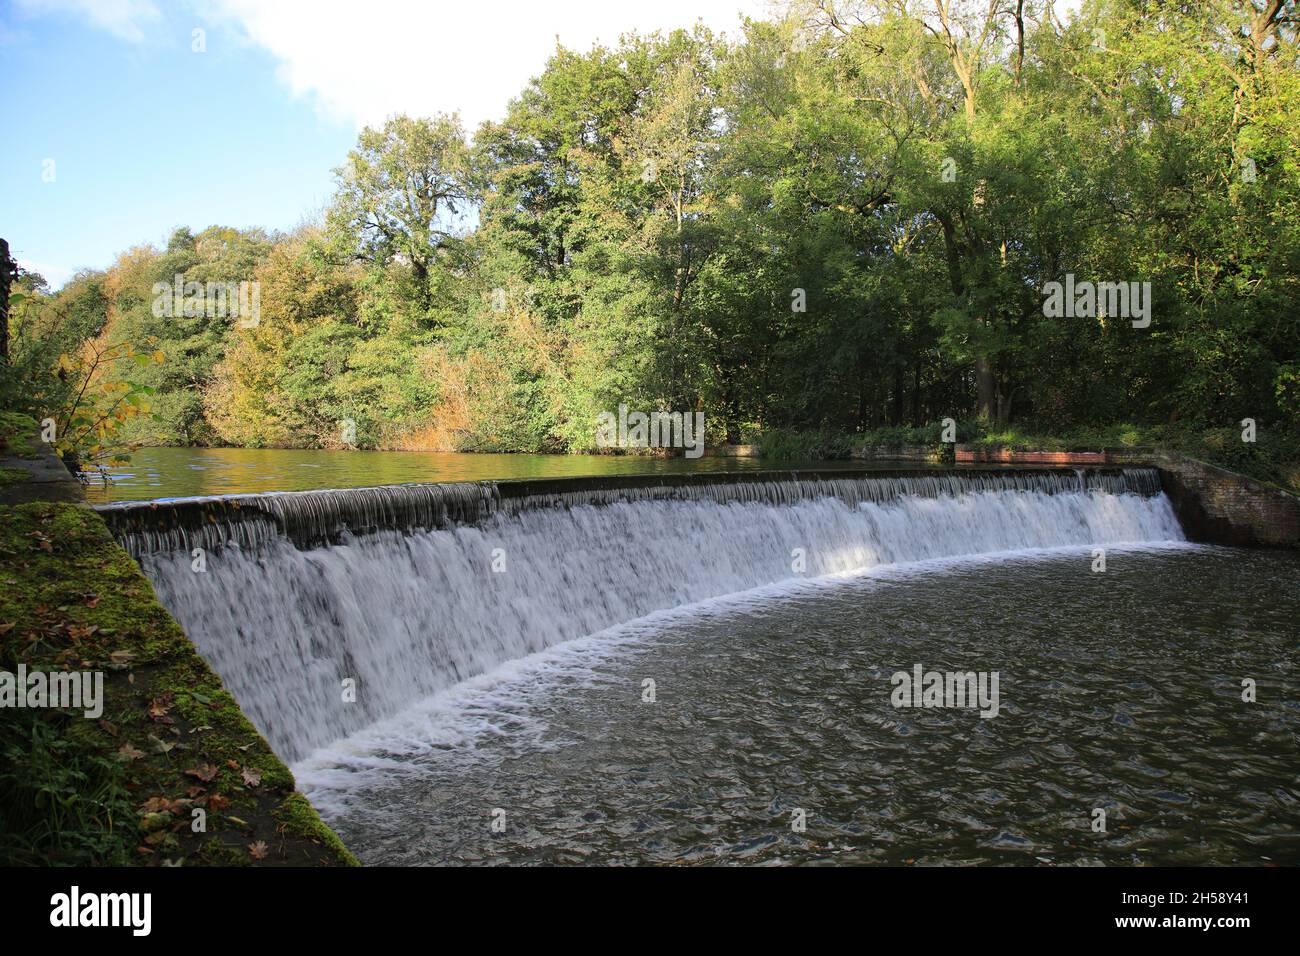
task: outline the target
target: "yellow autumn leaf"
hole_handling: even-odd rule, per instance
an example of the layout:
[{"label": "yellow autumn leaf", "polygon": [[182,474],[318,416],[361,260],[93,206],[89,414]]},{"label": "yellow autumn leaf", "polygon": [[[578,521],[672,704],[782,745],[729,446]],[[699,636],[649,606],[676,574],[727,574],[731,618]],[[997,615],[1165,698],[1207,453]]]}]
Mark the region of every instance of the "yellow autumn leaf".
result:
[{"label": "yellow autumn leaf", "polygon": [[153,358],[156,363],[161,363],[165,361],[165,354],[162,350],[158,350],[153,353]]}]

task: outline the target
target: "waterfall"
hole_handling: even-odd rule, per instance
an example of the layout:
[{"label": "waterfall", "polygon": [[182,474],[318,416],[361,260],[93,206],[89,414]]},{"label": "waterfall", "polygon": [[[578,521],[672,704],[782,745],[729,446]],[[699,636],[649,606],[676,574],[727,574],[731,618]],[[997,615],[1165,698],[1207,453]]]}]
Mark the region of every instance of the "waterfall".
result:
[{"label": "waterfall", "polygon": [[381,487],[237,495],[109,504],[96,508],[134,558],[150,552],[217,548],[233,544],[249,549],[286,536],[300,547],[336,541],[343,531],[431,529],[477,523],[498,513],[623,502],[670,500],[781,504],[833,496],[852,506],[864,502],[879,503],[904,496],[936,497],[1005,490],[1053,494],[1088,490],[1116,494],[1129,492],[1146,496],[1160,494],[1159,472],[1149,467],[1111,470],[884,472],[847,477],[841,472],[769,472],[700,474],[394,485]]},{"label": "waterfall", "polygon": [[[292,761],[448,687],[545,648],[662,610],[791,579],[840,574],[883,565],[994,552],[1067,546],[1183,540],[1181,531],[1153,468],[1118,471],[919,473],[875,477],[820,475],[698,476],[417,485],[107,506],[98,509],[150,578],[162,599],[282,758]],[[346,679],[355,681],[355,702],[343,701]],[[202,547],[204,571],[196,571],[192,550]]]}]

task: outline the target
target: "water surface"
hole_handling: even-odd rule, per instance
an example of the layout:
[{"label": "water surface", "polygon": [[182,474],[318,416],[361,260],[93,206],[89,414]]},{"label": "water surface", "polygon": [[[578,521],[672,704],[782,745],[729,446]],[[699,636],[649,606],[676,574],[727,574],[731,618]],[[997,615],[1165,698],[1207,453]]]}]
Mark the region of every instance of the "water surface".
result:
[{"label": "water surface", "polygon": [[[426,452],[156,447],[136,450],[128,464],[109,470],[110,482],[91,479],[86,496],[93,503],[280,491],[362,487],[417,482],[442,482],[706,471],[756,470],[775,466],[757,459],[713,458],[688,459],[616,455],[477,454]],[[835,463],[802,463],[824,469],[836,467]]]},{"label": "water surface", "polygon": [[[741,863],[1300,864],[1300,701],[1295,682],[1300,559],[1293,555],[1170,545],[1110,550],[1106,573],[1094,573],[1089,549],[984,557],[811,583],[792,591],[733,597],[549,652],[470,684],[298,764],[298,780],[349,846],[367,863]],[[890,675],[918,664],[941,670],[1000,671],[1001,713],[987,720],[970,710],[893,708]],[[1242,679],[1257,681],[1258,703],[1242,702]],[[1098,807],[1108,814],[1105,834],[1090,828]],[[796,810],[805,811],[806,831],[790,827]],[[645,702],[646,679],[654,680],[655,703]]]},{"label": "water surface", "polygon": [[[477,454],[427,452],[158,447],[137,449],[127,465],[109,469],[109,483],[93,477],[85,492],[89,501],[95,503],[282,491],[364,487],[415,482],[442,482],[621,475],[764,470],[768,469],[863,470],[873,467],[864,461],[797,461],[745,458],[706,457],[695,459],[624,455]],[[878,467],[891,470],[935,468],[924,463],[882,462]],[[999,465],[978,465],[984,471]]]}]

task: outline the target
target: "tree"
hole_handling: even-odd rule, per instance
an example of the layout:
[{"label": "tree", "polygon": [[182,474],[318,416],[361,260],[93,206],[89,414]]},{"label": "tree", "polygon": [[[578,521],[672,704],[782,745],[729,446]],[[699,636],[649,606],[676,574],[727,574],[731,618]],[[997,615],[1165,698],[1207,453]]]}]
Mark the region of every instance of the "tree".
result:
[{"label": "tree", "polygon": [[404,116],[391,117],[381,129],[365,128],[344,166],[337,170],[338,188],[328,219],[338,243],[357,259],[384,267],[396,262],[410,268],[416,302],[427,311],[434,296],[430,283],[437,259],[453,252],[458,244],[458,219],[471,198],[469,154],[459,117],[440,115],[430,119],[414,119]]}]

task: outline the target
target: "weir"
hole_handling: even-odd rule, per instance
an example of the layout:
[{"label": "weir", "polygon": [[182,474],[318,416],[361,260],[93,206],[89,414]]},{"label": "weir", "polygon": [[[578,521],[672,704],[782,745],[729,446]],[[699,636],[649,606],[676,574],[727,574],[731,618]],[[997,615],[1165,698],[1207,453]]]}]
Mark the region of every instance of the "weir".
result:
[{"label": "weir", "polygon": [[893,564],[1024,549],[1182,540],[1183,535],[1155,469],[816,472],[686,475],[415,485],[110,505],[97,509],[153,582],[159,595],[279,754],[290,762],[458,683],[525,656],[653,613],[769,585]]},{"label": "weir", "polygon": [[210,550],[233,544],[247,549],[284,536],[303,548],[336,540],[342,532],[429,529],[476,524],[496,514],[554,507],[600,506],[621,502],[669,500],[783,504],[832,496],[850,505],[886,502],[903,496],[938,497],[976,492],[1029,491],[1050,494],[1086,491],[1149,496],[1161,493],[1160,473],[1155,468],[1011,469],[824,471],[772,471],[547,479],[421,484],[216,496],[101,505],[96,508],[131,556],[197,548]]}]

